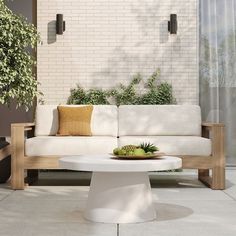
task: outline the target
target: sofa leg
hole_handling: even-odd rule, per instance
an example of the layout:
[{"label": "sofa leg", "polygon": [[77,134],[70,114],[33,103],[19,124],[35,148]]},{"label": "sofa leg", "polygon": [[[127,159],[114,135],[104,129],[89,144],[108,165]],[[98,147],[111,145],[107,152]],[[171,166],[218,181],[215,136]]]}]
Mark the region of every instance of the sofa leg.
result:
[{"label": "sofa leg", "polygon": [[215,190],[221,190],[225,189],[225,169],[226,168],[222,167],[217,166],[219,167],[214,167],[212,170],[212,181],[211,188]]},{"label": "sofa leg", "polygon": [[11,130],[11,154],[12,152],[11,159],[11,183],[12,189],[17,190],[23,190],[25,186],[24,179],[24,128],[22,127],[12,125]]},{"label": "sofa leg", "polygon": [[209,175],[209,169],[198,169],[198,177],[199,181],[200,181],[208,187],[211,187],[211,179]]},{"label": "sofa leg", "polygon": [[11,186],[13,190],[23,190],[25,186],[24,179],[24,169],[18,165],[16,164],[12,166],[11,182]]},{"label": "sofa leg", "polygon": [[225,156],[224,127],[217,127],[217,126],[213,128],[212,133],[212,154],[214,162],[214,164],[212,170],[212,183],[211,188],[217,190],[221,190],[225,189]]}]

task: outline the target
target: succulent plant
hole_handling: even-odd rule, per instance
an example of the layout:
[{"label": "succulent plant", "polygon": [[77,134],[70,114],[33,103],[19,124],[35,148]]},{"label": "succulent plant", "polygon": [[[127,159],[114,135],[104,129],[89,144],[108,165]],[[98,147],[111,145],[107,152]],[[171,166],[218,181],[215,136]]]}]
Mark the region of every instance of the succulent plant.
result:
[{"label": "succulent plant", "polygon": [[146,142],[142,143],[141,143],[139,147],[142,148],[145,152],[146,153],[150,153],[148,152],[154,153],[155,151],[159,151],[159,150],[155,145],[150,143],[144,143]]}]

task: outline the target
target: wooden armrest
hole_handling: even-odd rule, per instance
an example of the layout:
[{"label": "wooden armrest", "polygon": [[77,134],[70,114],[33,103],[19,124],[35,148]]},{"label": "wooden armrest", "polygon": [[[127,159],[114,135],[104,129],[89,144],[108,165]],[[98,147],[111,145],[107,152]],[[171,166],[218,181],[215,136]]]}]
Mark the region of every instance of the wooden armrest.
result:
[{"label": "wooden armrest", "polygon": [[18,127],[23,127],[21,126],[26,127],[31,127],[35,126],[35,123],[12,123],[11,126]]},{"label": "wooden armrest", "polygon": [[207,122],[203,122],[202,125],[202,127],[206,127],[210,128],[215,127],[222,127],[226,126],[222,123],[215,123]]},{"label": "wooden armrest", "polygon": [[11,125],[12,129],[14,127],[20,127],[24,128],[25,132],[26,131],[32,130],[32,129],[35,125],[35,123],[12,123]]},{"label": "wooden armrest", "polygon": [[222,123],[205,122],[204,122],[202,124],[202,137],[209,138],[210,138],[210,133],[215,133],[217,130],[224,129],[225,125]]}]

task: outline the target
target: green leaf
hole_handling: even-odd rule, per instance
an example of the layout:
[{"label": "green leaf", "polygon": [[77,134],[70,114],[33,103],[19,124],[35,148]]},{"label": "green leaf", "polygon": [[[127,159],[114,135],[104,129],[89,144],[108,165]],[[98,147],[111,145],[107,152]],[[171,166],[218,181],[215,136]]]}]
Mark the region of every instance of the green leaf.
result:
[{"label": "green leaf", "polygon": [[[78,85],[76,89],[71,89],[71,93],[68,99],[68,104],[95,104],[93,105],[102,104],[110,104],[110,101],[112,101],[117,105],[124,105],[156,104],[172,104],[177,103],[173,95],[172,86],[167,83],[159,83],[160,70],[158,69],[148,78],[146,83],[144,83],[144,87],[146,88],[146,92],[142,93],[139,91],[137,89],[143,79],[140,73],[135,74],[131,81],[128,85],[121,84],[116,88],[111,89],[106,91],[98,88],[86,90]],[[141,92],[145,89],[141,88]]]},{"label": "green leaf", "polygon": [[35,74],[33,72],[33,67],[35,64],[35,58],[33,58],[29,52],[29,48],[35,48],[40,39],[39,35],[36,28],[31,24],[28,23],[24,17],[13,13],[10,9],[7,8],[3,0],[0,0],[0,98],[0,104],[9,105],[12,99],[14,98],[18,107],[23,106],[27,109],[32,106],[33,102],[38,95],[37,86],[38,84],[35,78]]}]

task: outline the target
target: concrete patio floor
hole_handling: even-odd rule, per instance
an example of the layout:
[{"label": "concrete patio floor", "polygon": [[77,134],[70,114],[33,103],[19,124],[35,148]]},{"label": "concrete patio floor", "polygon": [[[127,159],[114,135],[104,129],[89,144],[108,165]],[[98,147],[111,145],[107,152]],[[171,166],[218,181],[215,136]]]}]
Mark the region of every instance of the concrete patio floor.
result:
[{"label": "concrete patio floor", "polygon": [[[155,221],[146,223],[132,224],[101,224],[88,222],[83,217],[82,213],[85,206],[89,188],[89,174],[83,173],[77,173],[45,172],[40,174],[40,180],[36,185],[28,187],[25,191],[13,191],[6,185],[0,185],[0,236],[60,236],[132,236],[183,236],[187,235],[194,236],[236,236],[236,170],[227,169],[227,189],[223,191],[214,191],[202,185],[196,178],[196,173],[191,171],[179,173],[151,173],[153,196],[158,217]],[[45,186],[50,184],[53,185],[75,185],[73,186]]]}]

